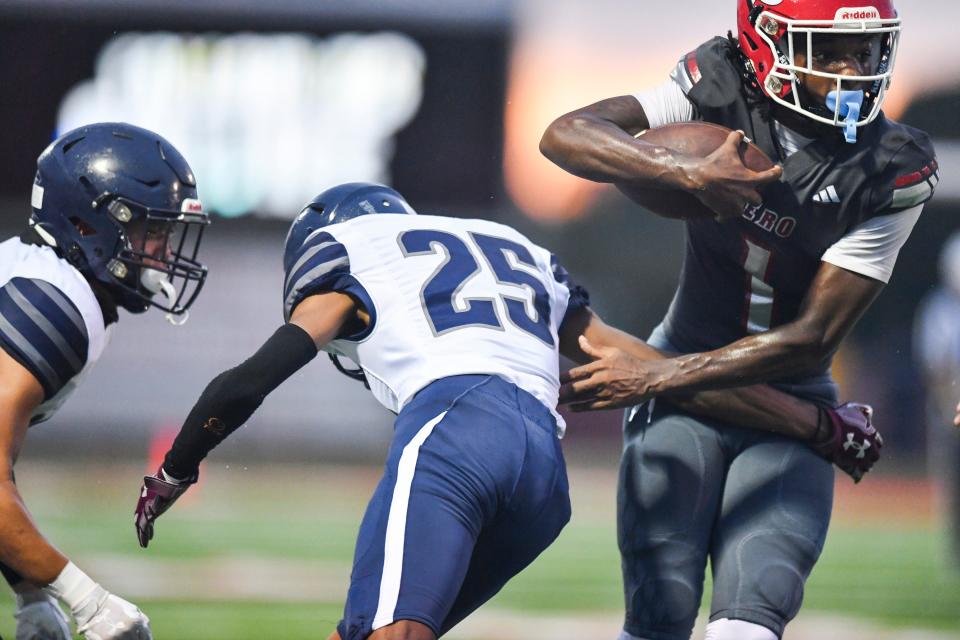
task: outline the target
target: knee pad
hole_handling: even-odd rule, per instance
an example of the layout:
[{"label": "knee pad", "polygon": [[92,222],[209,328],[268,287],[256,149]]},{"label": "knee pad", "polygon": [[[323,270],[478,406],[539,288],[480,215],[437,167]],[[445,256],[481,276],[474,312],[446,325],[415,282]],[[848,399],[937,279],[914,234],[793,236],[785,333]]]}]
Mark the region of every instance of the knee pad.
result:
[{"label": "knee pad", "polygon": [[723,618],[709,623],[706,628],[705,640],[779,640],[777,635],[769,629],[757,624],[740,620],[734,620]]}]

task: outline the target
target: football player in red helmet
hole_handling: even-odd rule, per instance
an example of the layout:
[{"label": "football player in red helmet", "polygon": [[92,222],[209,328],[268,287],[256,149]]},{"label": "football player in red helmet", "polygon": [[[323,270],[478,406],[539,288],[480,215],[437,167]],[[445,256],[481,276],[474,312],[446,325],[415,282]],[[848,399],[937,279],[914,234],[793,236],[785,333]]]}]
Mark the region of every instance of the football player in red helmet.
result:
[{"label": "football player in red helmet", "polygon": [[[881,106],[891,80],[900,34],[900,20],[891,0],[875,1],[871,6],[850,8],[850,1],[810,0],[788,0],[779,2],[738,2],[738,44],[755,87],[774,103],[821,124],[843,127],[849,143],[856,142],[856,130],[873,122],[881,114]],[[794,124],[805,121],[793,119]]]},{"label": "football player in red helmet", "polygon": [[[711,559],[714,581],[708,636],[711,640],[774,640],[799,610],[805,581],[822,550],[832,506],[833,469],[801,444],[770,434],[746,434],[737,424],[699,419],[669,403],[671,395],[767,381],[795,395],[832,405],[838,400],[829,365],[839,345],[889,280],[896,258],[938,181],[935,153],[925,133],[886,119],[881,107],[894,69],[901,24],[891,0],[737,0],[738,33],[712,39],[682,57],[666,82],[651,90],[604,100],[560,117],[545,131],[540,150],[570,173],[595,181],[688,191],[717,213],[718,219],[687,222],[685,265],[673,303],[649,343],[681,356],[656,362],[640,363],[626,354],[610,353],[572,371],[567,399],[581,409],[629,405],[621,472],[618,523],[627,610],[622,639],[687,640],[701,599],[706,562]],[[634,137],[647,128],[684,121],[707,121],[733,129],[726,143],[705,158],[690,157]],[[737,150],[744,134],[780,165],[758,174],[743,166]],[[855,440],[843,445],[859,453],[865,444]]]}]

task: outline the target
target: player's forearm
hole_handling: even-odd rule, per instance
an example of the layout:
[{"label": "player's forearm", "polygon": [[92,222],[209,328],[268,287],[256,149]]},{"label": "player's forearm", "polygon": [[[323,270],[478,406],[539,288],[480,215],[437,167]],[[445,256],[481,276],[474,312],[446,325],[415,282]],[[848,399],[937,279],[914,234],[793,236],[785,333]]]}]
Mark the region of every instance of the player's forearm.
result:
[{"label": "player's forearm", "polygon": [[0,561],[23,578],[41,587],[56,578],[67,562],[66,558],[55,549],[42,535],[33,521],[20,495],[13,478],[13,467],[26,435],[31,416],[43,398],[43,391],[38,381],[4,352],[0,350],[0,439]]},{"label": "player's forearm", "polygon": [[613,121],[592,113],[573,113],[560,118],[550,125],[540,142],[540,150],[546,157],[569,173],[588,180],[607,183],[628,182],[638,185],[645,184],[689,190],[695,189],[695,181],[692,176],[697,161],[672,150],[638,140]]},{"label": "player's forearm", "polygon": [[13,481],[9,479],[5,479],[0,482],[0,561],[35,585],[43,586],[55,579],[66,564],[68,560],[42,536],[29,514]]},{"label": "player's forearm", "polygon": [[[670,396],[669,401],[680,408],[694,414],[735,423],[742,427],[772,432],[804,440],[812,439],[817,434],[819,411],[817,406],[764,385],[756,385],[716,391],[701,391],[686,395]],[[667,359],[670,355],[654,348],[638,338],[604,323],[592,314],[582,332],[594,345],[616,347],[642,360]],[[582,358],[572,357],[579,362],[585,362],[590,359],[581,352]]]},{"label": "player's forearm", "polygon": [[296,325],[288,324],[282,327],[250,358],[240,365],[217,376],[206,388],[189,414],[163,463],[164,470],[173,477],[182,479],[195,475],[200,462],[220,443],[249,419],[269,393],[316,356],[317,350],[312,337]]},{"label": "player's forearm", "polygon": [[[816,364],[823,360],[818,357],[805,359],[801,354],[813,350],[801,347],[809,341],[793,336],[795,332],[789,327],[749,337],[713,352],[684,355],[669,354],[656,349],[637,337],[609,325],[589,309],[570,319],[570,326],[563,325],[561,336],[561,346],[563,354],[580,364],[592,360],[577,347],[575,334],[585,336],[594,347],[614,347],[641,361],[659,360],[663,364],[658,373],[664,381],[655,390],[655,395],[670,393],[690,393],[705,389],[741,386],[778,378],[811,368],[810,362]],[[777,376],[763,374],[771,371],[782,374]],[[751,368],[761,372],[753,374]]]},{"label": "player's forearm", "polygon": [[820,412],[817,406],[764,385],[755,385],[734,389],[697,392],[688,396],[671,396],[666,399],[688,413],[729,422],[741,427],[774,433],[810,442],[818,433]]},{"label": "player's forearm", "polygon": [[740,386],[814,373],[829,360],[859,319],[883,289],[884,283],[823,261],[809,290],[796,320],[767,331],[746,337],[725,347],[710,352],[686,355],[672,360],[657,369],[645,384],[650,395]]},{"label": "player's forearm", "polygon": [[560,331],[560,349],[562,354],[577,363],[585,363],[591,361],[591,357],[583,352],[578,343],[579,336],[583,335],[592,344],[597,347],[616,347],[641,360],[663,359],[667,356],[637,337],[607,324],[588,307],[584,307],[581,311],[566,320]]},{"label": "player's forearm", "polygon": [[[730,422],[746,428],[767,431],[804,440],[812,439],[817,434],[819,411],[816,406],[762,384],[719,390],[700,391],[684,396],[670,396],[669,401],[689,413]],[[665,359],[671,355],[655,349],[628,334],[614,330],[623,335],[616,345],[638,358]]]},{"label": "player's forearm", "polygon": [[744,338],[723,348],[708,352],[682,355],[668,360],[649,380],[650,396],[743,386],[815,372],[834,352],[838,343],[825,340],[818,334],[793,325],[786,325],[782,328]]}]

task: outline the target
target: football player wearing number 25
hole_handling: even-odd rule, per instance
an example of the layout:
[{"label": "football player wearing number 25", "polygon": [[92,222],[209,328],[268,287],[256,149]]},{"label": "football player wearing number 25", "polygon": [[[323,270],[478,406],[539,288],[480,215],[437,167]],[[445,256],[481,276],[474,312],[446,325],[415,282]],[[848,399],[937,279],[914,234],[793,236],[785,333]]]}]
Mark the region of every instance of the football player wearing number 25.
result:
[{"label": "football player wearing number 25", "polygon": [[[687,220],[685,264],[673,302],[649,343],[682,355],[654,362],[615,353],[573,371],[565,400],[582,409],[616,406],[629,407],[621,472],[618,518],[626,607],[623,639],[688,640],[700,602],[708,555],[714,578],[708,637],[712,640],[774,640],[799,610],[805,582],[823,546],[832,507],[832,468],[793,441],[740,430],[736,420],[721,423],[694,418],[671,401],[675,394],[764,382],[830,407],[838,401],[829,363],[843,340],[889,279],[898,254],[938,181],[935,154],[926,134],[886,119],[881,109],[896,59],[901,23],[891,0],[736,0],[738,33],[712,39],[684,56],[663,85],[643,93],[607,99],[558,118],[546,131],[540,147],[551,160],[572,173],[591,180],[689,191],[717,214],[718,220]],[[638,132],[665,124],[700,120],[734,129],[726,143],[705,158],[691,158],[645,142]],[[781,166],[759,174],[745,169],[736,153],[744,133]],[[864,454],[877,444],[854,434],[843,446]]]},{"label": "football player wearing number 25", "polygon": [[[325,349],[340,369],[365,383],[378,401],[398,416],[383,475],[360,527],[343,620],[330,638],[344,640],[404,638],[422,640],[437,638],[496,593],[555,539],[570,516],[566,471],[559,442],[565,425],[555,410],[559,391],[559,351],[583,363],[599,350],[616,347],[643,359],[662,357],[643,342],[604,324],[589,308],[586,291],[574,285],[553,256],[511,228],[489,221],[416,214],[398,192],[378,184],[350,183],[328,189],[308,204],[295,219],[285,242],[283,311],[287,321],[250,359],[213,379],[192,409],[157,474],[145,478],[137,508],[137,535],[145,548],[153,536],[156,519],[195,481],[200,462],[210,450],[246,421],[270,392]],[[816,406],[760,385],[733,393],[695,393],[682,405],[692,412],[734,419],[759,429],[775,429],[806,441],[816,438],[819,429],[833,439],[848,418],[823,421]],[[857,473],[867,471],[875,456],[858,461]],[[350,371],[338,363],[343,356],[361,367]],[[853,421],[869,427],[862,413],[855,410]]]},{"label": "football player wearing number 25", "polygon": [[16,640],[69,640],[73,637],[57,600],[71,610],[79,634],[89,640],[149,640],[149,620],[137,607],[105,590],[59,552],[39,533],[18,492],[12,470],[30,427],[52,417],[104,351],[120,307],[138,315],[153,306],[166,311],[172,323],[182,322],[207,273],[196,260],[202,230],[209,222],[199,202],[193,172],[175,148],[157,134],[125,123],[100,123],[81,127],[59,137],[39,156],[32,196],[32,213],[21,235],[0,244],[0,570],[16,593]]}]

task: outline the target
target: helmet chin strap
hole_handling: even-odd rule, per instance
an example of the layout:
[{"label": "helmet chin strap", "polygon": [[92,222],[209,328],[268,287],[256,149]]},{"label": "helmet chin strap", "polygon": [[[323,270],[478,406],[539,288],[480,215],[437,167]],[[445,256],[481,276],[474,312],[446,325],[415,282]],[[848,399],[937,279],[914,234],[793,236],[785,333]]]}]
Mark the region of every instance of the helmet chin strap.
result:
[{"label": "helmet chin strap", "polygon": [[[142,271],[140,280],[143,287],[154,295],[159,294],[163,295],[167,300],[169,306],[171,307],[175,305],[178,295],[177,290],[164,273],[154,269],[146,268]],[[165,315],[165,319],[171,324],[175,326],[183,326],[189,319],[189,312],[185,310],[182,314],[178,315],[169,312]]]}]

